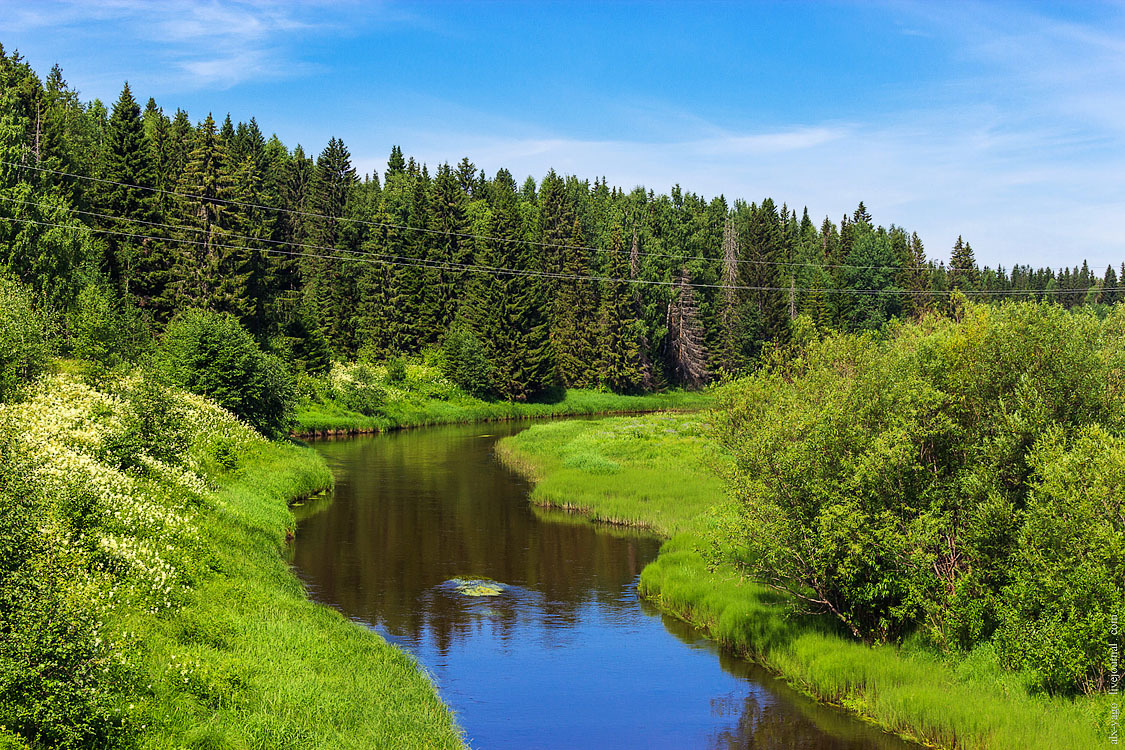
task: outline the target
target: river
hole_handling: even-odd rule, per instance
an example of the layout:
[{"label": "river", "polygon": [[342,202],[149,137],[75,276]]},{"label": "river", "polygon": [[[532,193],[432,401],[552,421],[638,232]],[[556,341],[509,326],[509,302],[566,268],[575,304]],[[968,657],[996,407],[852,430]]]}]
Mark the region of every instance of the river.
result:
[{"label": "river", "polygon": [[[546,513],[528,505],[528,483],[499,464],[492,453],[495,441],[526,426],[511,423],[417,429],[377,436],[315,442],[337,477],[334,497],[295,508],[299,521],[292,562],[314,599],[329,604],[413,654],[431,676],[473,748],[804,748],[810,750],[904,750],[915,747],[839,711],[808,700],[748,661],[731,656],[684,623],[660,613],[636,596],[636,581],[643,566],[657,555],[660,542],[648,535],[597,526],[561,512]],[[492,579],[501,585],[497,596],[465,596],[452,581],[457,578]]]}]

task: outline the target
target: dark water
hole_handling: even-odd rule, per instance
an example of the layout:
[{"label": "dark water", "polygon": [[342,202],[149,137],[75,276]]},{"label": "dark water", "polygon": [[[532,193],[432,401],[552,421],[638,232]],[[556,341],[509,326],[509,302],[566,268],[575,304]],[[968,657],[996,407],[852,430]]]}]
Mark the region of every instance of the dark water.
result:
[{"label": "dark water", "polygon": [[[369,625],[416,656],[432,676],[473,748],[781,748],[895,750],[913,747],[841,713],[804,698],[749,663],[726,654],[684,623],[664,616],[636,597],[635,584],[642,567],[656,556],[660,542],[645,535],[606,530],[565,514],[536,511],[527,504],[528,484],[502,467],[492,456],[494,440],[521,429],[514,424],[420,429],[375,437],[316,443],[337,475],[335,498],[296,509],[301,517],[293,561],[314,597]],[[505,585],[499,597],[465,597],[448,581],[455,577],[488,577]]]}]

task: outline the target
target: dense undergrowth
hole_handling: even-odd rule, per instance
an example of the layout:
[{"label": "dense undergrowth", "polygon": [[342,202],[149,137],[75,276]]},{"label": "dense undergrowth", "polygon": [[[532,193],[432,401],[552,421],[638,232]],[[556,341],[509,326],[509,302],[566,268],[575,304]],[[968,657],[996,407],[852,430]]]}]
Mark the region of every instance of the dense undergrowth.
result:
[{"label": "dense undergrowth", "polygon": [[660,409],[700,409],[711,403],[712,395],[708,392],[677,391],[645,395],[623,395],[604,391],[573,389],[557,394],[555,399],[532,402],[514,402],[482,399],[470,394],[444,374],[442,352],[432,351],[424,355],[375,363],[358,362],[347,364],[335,363],[327,375],[319,377],[303,376],[299,382],[300,399],[297,405],[294,430],[299,434],[331,432],[379,432],[404,427],[562,416],[638,412]]},{"label": "dense undergrowth", "polygon": [[[1110,667],[1110,616],[1123,591],[1120,567],[1122,450],[1113,418],[1122,369],[1117,363],[1120,313],[1105,320],[1039,305],[1013,305],[997,309],[969,308],[963,320],[889,330],[884,337],[854,336],[805,343],[783,361],[720,393],[721,410],[688,416],[658,416],[540,425],[504,441],[498,450],[505,461],[537,481],[532,501],[584,510],[599,520],[646,526],[671,538],[641,576],[640,591],[664,609],[705,629],[715,639],[759,661],[817,699],[847,707],[897,733],[946,748],[1080,748],[1104,745],[1110,736],[1112,697],[1090,685]],[[754,564],[761,556],[786,554],[786,530],[764,523],[771,508],[774,523],[810,503],[810,488],[766,497],[760,483],[778,475],[836,483],[822,492],[854,505],[857,485],[822,469],[848,467],[878,487],[898,487],[891,436],[909,435],[910,418],[923,411],[930,426],[959,411],[971,421],[958,435],[971,437],[973,419],[990,429],[990,441],[958,455],[978,468],[942,494],[918,488],[918,497],[961,497],[961,508],[971,508],[998,455],[1017,445],[1026,450],[1022,462],[1004,461],[1009,472],[1024,471],[1020,505],[1009,497],[1007,517],[975,511],[977,519],[1005,528],[1017,544],[1005,547],[998,533],[991,536],[1010,571],[1010,588],[976,595],[980,622],[987,607],[1009,607],[1010,626],[976,631],[976,641],[937,638],[924,620],[866,645],[835,613],[815,610]],[[921,389],[895,391],[896,379],[872,365],[898,348],[927,352],[930,364],[966,395],[926,411],[895,408]],[[877,559],[879,549],[865,533],[886,519],[879,514],[838,537],[843,547],[835,559]],[[804,521],[825,557],[834,551],[817,533],[829,525],[814,514]],[[861,433],[866,441],[853,455],[838,447]],[[1012,650],[1013,629],[1023,626],[1022,647]],[[950,529],[949,521],[931,517],[927,527]],[[836,585],[864,580],[834,572]],[[893,435],[863,433],[874,424],[884,426]],[[944,353],[957,367],[935,367]],[[882,421],[870,419],[876,404],[884,409]],[[709,473],[725,474],[728,492]],[[1000,492],[981,493],[995,505]],[[1074,675],[1068,689],[1059,676]],[[795,591],[812,597],[810,586]]]},{"label": "dense undergrowth", "polygon": [[284,559],[284,542],[294,523],[286,501],[329,488],[332,476],[311,449],[269,441],[208,400],[134,376],[107,382],[99,391],[65,374],[43,378],[24,400],[0,407],[0,748],[142,747],[169,748],[459,746],[451,715],[410,657],[328,608],[310,602]]}]

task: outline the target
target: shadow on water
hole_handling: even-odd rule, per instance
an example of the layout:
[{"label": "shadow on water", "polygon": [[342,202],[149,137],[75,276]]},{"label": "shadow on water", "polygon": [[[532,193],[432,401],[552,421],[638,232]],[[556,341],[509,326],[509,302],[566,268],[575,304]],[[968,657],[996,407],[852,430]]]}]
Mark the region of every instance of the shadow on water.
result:
[{"label": "shadow on water", "polygon": [[295,509],[299,522],[293,562],[313,597],[370,626],[417,657],[433,677],[473,747],[634,747],[781,748],[895,750],[912,746],[841,713],[810,701],[749,663],[728,655],[684,623],[661,615],[635,596],[639,570],[657,555],[660,541],[631,529],[597,527],[574,515],[532,508],[527,502],[528,484],[501,466],[492,455],[495,441],[524,427],[517,423],[423,429],[315,444],[338,477],[332,501],[315,500]]}]

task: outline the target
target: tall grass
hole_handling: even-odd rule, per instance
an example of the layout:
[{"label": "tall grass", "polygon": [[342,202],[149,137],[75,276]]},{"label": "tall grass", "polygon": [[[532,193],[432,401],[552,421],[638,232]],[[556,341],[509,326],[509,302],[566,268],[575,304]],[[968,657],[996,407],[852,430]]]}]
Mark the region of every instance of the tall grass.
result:
[{"label": "tall grass", "polygon": [[658,410],[696,410],[708,407],[714,399],[709,392],[676,391],[638,396],[623,395],[591,390],[571,389],[559,400],[551,402],[520,403],[482,400],[469,395],[445,378],[438,368],[419,361],[405,363],[405,379],[389,382],[385,365],[363,366],[375,380],[371,385],[380,393],[366,414],[348,409],[339,384],[348,382],[349,366],[338,366],[325,381],[305,382],[303,398],[297,408],[295,432],[301,435],[330,432],[380,432],[406,427],[550,417],[643,412]]},{"label": "tall grass", "polygon": [[[5,607],[0,618],[0,747],[294,748],[459,747],[461,739],[450,712],[413,658],[330,608],[310,602],[286,563],[285,548],[295,523],[287,502],[330,488],[333,479],[319,455],[306,447],[270,442],[206,400],[130,378],[101,393],[65,375],[45,380],[28,402],[0,406],[0,596]],[[66,627],[11,627],[44,622],[42,610]],[[48,592],[48,603],[26,593]]]},{"label": "tall grass", "polygon": [[723,493],[722,482],[707,464],[721,460],[703,437],[699,416],[678,414],[659,414],[650,416],[610,419],[593,422],[566,421],[540,425],[499,442],[496,452],[507,465],[536,481],[530,500],[537,505],[583,511],[593,519],[604,522],[648,528],[664,536],[699,527],[706,512]]},{"label": "tall grass", "polygon": [[700,552],[709,542],[709,529],[722,518],[726,493],[711,468],[728,459],[710,447],[701,433],[707,415],[658,415],[536,425],[498,444],[500,459],[536,482],[531,502],[586,511],[590,518],[645,527],[667,537],[658,557],[643,570],[638,591],[662,609],[706,631],[709,636],[774,671],[799,690],[819,700],[846,708],[894,732],[935,747],[996,750],[1108,747],[1111,709],[1109,696],[1073,699],[1028,694],[1025,676],[1004,670],[990,648],[983,647],[966,656],[943,655],[913,643],[872,648],[843,636],[833,620],[791,615],[784,595],[743,578],[732,566],[709,568]]}]

